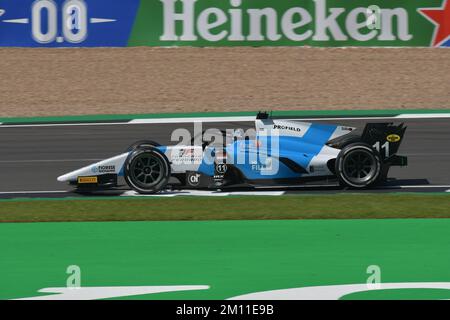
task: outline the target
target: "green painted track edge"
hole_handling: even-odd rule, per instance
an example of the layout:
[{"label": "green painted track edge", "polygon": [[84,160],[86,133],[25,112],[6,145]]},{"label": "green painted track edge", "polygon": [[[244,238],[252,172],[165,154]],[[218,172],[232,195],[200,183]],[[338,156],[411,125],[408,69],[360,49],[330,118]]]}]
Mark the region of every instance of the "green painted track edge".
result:
[{"label": "green painted track edge", "polygon": [[[254,116],[257,111],[245,111],[241,112],[205,112],[183,113],[162,113],[140,114],[113,114],[91,115],[58,116],[44,117],[0,117],[0,123],[40,123],[77,122],[113,121],[127,121],[135,119],[153,119],[176,118],[191,118],[214,117],[227,117],[250,116]],[[274,111],[271,113],[275,116],[297,117],[330,116],[343,117],[347,116],[351,117],[362,116],[393,116],[401,114],[423,114],[446,113],[450,113],[450,108],[444,109],[400,109],[360,110],[322,110]]]}]

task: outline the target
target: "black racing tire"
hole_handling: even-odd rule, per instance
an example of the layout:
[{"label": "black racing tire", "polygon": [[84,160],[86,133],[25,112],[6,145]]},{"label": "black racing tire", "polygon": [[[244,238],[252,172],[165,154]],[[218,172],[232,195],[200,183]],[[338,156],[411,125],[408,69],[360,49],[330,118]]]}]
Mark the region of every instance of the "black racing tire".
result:
[{"label": "black racing tire", "polygon": [[170,163],[165,155],[160,151],[154,147],[141,147],[131,152],[126,161],[125,164],[124,176],[125,180],[131,189],[141,194],[154,194],[164,189],[170,179],[171,171]]},{"label": "black racing tire", "polygon": [[364,188],[368,188],[380,182],[380,178],[383,172],[383,167],[380,155],[377,151],[370,146],[364,143],[353,143],[355,144],[350,144],[344,147],[339,154],[336,160],[335,167],[336,175],[338,178],[341,185],[348,187],[360,189]]},{"label": "black racing tire", "polygon": [[139,148],[152,147],[156,147],[161,146],[160,144],[154,141],[150,140],[142,140],[138,141],[129,146],[126,150],[126,152],[130,152],[135,150]]}]

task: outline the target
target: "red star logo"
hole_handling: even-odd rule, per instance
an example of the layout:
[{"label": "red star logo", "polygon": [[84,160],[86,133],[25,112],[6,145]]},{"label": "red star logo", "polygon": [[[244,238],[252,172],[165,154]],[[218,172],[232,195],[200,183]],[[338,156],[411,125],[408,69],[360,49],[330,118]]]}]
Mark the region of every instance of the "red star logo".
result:
[{"label": "red star logo", "polygon": [[435,25],[435,29],[433,37],[433,43],[432,41],[433,46],[439,46],[444,43],[450,38],[450,3],[448,0],[444,0],[442,8],[423,8],[419,9],[419,12]]}]

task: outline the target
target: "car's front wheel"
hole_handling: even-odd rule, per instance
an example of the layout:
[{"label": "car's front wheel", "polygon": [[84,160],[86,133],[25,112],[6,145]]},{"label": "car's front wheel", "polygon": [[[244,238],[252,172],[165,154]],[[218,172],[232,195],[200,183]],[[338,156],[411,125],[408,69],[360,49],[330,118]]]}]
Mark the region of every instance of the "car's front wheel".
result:
[{"label": "car's front wheel", "polygon": [[159,192],[165,188],[170,178],[170,164],[166,156],[159,150],[153,147],[138,148],[128,156],[125,166],[124,176],[127,183],[132,189],[142,194],[151,194]]},{"label": "car's front wheel", "polygon": [[378,182],[382,171],[382,163],[378,152],[365,143],[354,143],[343,148],[336,159],[336,174],[341,184],[342,185],[357,188],[366,188],[372,186]]}]

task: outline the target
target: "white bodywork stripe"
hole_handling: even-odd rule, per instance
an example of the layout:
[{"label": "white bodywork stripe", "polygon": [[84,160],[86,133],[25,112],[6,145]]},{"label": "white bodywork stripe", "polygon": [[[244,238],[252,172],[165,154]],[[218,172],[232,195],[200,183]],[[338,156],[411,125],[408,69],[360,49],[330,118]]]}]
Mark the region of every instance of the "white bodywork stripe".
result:
[{"label": "white bodywork stripe", "polygon": [[311,123],[297,122],[293,122],[287,119],[266,119],[262,120],[255,120],[255,127],[257,135],[266,136],[274,135],[275,136],[285,136],[296,137],[300,138],[304,136],[312,125]]},{"label": "white bodywork stripe", "polygon": [[[352,127],[338,126],[329,139],[328,139],[329,141],[334,139],[348,134],[355,130],[357,128]],[[352,128],[351,129],[351,130],[348,129]]]},{"label": "white bodywork stripe", "polygon": [[[308,176],[313,176],[332,175],[332,172],[328,169],[327,163],[329,160],[337,158],[337,157],[340,152],[340,150],[324,145],[318,154],[312,158],[307,169],[310,173],[309,172]],[[328,140],[329,141],[338,137],[351,133],[351,131],[343,130],[344,127],[338,126],[331,136]],[[314,167],[314,172],[311,173],[311,166]]]}]

